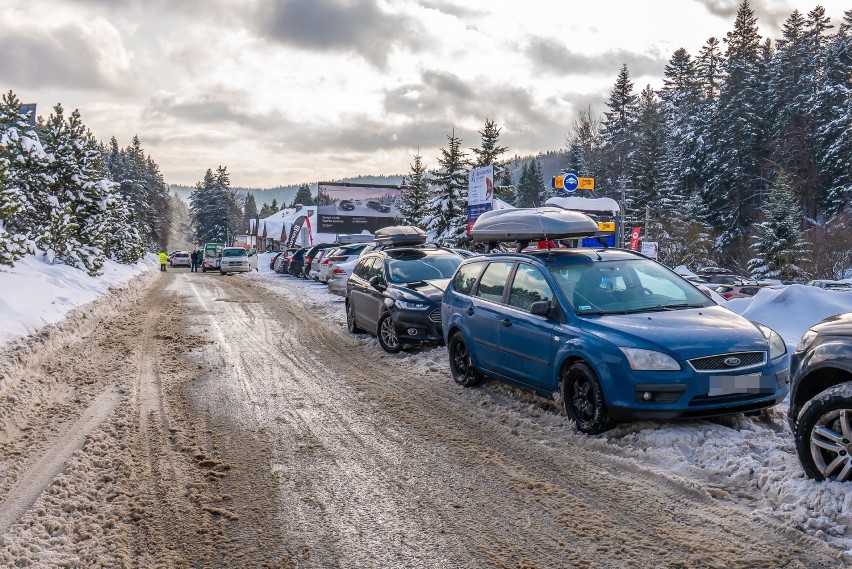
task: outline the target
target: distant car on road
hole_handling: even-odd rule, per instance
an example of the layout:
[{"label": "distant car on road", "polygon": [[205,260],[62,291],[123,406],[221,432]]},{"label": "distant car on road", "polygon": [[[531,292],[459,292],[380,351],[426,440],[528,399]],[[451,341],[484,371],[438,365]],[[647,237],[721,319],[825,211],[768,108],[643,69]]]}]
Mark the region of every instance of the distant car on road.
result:
[{"label": "distant car on road", "polygon": [[715,291],[726,300],[730,300],[736,298],[750,298],[757,294],[763,286],[756,284],[750,284],[736,283],[738,284],[723,285],[715,288]]},{"label": "distant car on road", "polygon": [[373,200],[368,200],[365,205],[369,208],[383,213],[387,213],[390,212],[390,207],[377,201]]},{"label": "distant car on road", "polygon": [[182,266],[191,267],[191,260],[190,253],[182,251],[180,251],[172,254],[170,258],[170,266],[173,267]]},{"label": "distant car on road", "polygon": [[251,267],[247,250],[242,247],[226,247],[222,249],[219,270],[220,268],[220,274],[224,275],[236,272],[251,272]]},{"label": "distant car on road", "polygon": [[792,380],[788,419],[795,436],[797,453],[807,476],[819,480],[829,480],[841,482],[852,481],[852,312],[832,316],[811,327],[802,337],[791,359],[790,367]]},{"label": "distant car on road", "polygon": [[339,202],[338,207],[341,210],[347,211],[351,211],[355,209],[355,204],[350,200],[343,200]]}]

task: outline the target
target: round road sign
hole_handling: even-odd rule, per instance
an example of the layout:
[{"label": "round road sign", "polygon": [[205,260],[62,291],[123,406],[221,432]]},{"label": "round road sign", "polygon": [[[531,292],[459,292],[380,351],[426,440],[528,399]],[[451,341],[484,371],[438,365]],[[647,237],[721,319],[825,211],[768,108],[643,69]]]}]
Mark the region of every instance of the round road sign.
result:
[{"label": "round road sign", "polygon": [[578,178],[575,174],[571,173],[564,174],[564,189],[569,192],[573,192],[577,189],[579,182]]}]

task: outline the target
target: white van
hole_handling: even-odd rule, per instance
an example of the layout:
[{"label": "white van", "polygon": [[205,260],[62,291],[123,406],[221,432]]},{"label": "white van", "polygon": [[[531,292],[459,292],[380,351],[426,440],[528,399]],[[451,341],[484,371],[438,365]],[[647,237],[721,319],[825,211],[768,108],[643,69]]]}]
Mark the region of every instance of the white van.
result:
[{"label": "white van", "polygon": [[[251,267],[248,252],[244,247],[226,247],[222,249],[220,257],[220,274],[224,275],[235,272],[251,272]],[[255,254],[255,264],[257,258]]]}]

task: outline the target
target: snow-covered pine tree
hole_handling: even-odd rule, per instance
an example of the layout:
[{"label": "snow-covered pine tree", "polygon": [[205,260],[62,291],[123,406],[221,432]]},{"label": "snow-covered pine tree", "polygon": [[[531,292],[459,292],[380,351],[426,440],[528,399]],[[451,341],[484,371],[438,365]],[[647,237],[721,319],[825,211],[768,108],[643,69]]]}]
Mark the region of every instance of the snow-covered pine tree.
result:
[{"label": "snow-covered pine tree", "polygon": [[152,240],[160,251],[166,249],[171,231],[171,226],[170,196],[168,187],[155,161],[148,154],[144,161],[145,182],[148,196],[151,201],[153,213],[152,225],[153,229]]},{"label": "snow-covered pine tree", "polygon": [[704,198],[708,205],[709,220],[720,233],[715,247],[729,257],[743,244],[753,220],[759,212],[755,208],[765,187],[761,172],[761,145],[763,141],[763,131],[765,102],[761,95],[763,78],[759,76],[761,49],[761,42],[754,13],[747,0],[743,0],[739,8],[733,30],[725,36],[728,46],[723,67],[725,77],[715,114],[711,138],[719,143],[710,150],[708,169],[711,174],[705,187]]},{"label": "snow-covered pine tree", "polygon": [[533,184],[530,173],[531,164],[525,161],[522,165],[517,188],[515,206],[519,208],[528,208],[535,207],[535,193],[533,189]]},{"label": "snow-covered pine tree", "polygon": [[765,220],[757,226],[757,233],[752,248],[757,255],[747,263],[750,274],[759,279],[769,278],[784,280],[804,279],[808,276],[801,263],[807,259],[809,248],[801,230],[802,213],[797,198],[785,172],[780,169],[770,189],[769,198],[764,210]]},{"label": "snow-covered pine tree", "polygon": [[75,202],[82,201],[82,193],[75,180],[78,175],[75,145],[82,143],[66,122],[62,106],[58,103],[44,125],[41,138],[46,151],[53,157],[48,169],[51,179],[46,202],[40,203],[37,210],[42,221],[35,229],[34,240],[45,261],[52,264],[58,262],[86,270],[81,253],[84,246],[79,239],[84,217],[77,215]]},{"label": "snow-covered pine tree", "polygon": [[314,200],[311,194],[310,187],[308,184],[304,183],[300,184],[294,197],[289,207],[293,207],[297,204],[305,205],[314,205]]},{"label": "snow-covered pine tree", "polygon": [[696,61],[696,70],[698,78],[699,86],[702,92],[702,98],[707,101],[714,102],[717,100],[720,93],[721,75],[721,67],[724,59],[719,45],[720,43],[716,37],[710,37],[700,51]]},{"label": "snow-covered pine tree", "polygon": [[465,153],[461,148],[461,139],[456,137],[454,130],[447,137],[449,146],[440,149],[441,155],[438,159],[439,169],[434,173],[430,182],[431,189],[430,196],[428,227],[434,241],[450,246],[459,245],[466,241],[468,177],[468,166]]},{"label": "snow-covered pine tree", "polygon": [[243,216],[243,225],[247,230],[258,215],[258,210],[253,193],[248,192],[245,198],[243,208],[244,213]]},{"label": "snow-covered pine tree", "polygon": [[655,212],[661,210],[660,183],[664,148],[665,128],[662,104],[649,84],[639,95],[637,106],[637,119],[635,125],[635,150],[629,166],[633,189],[632,211],[627,212],[628,217],[641,218],[648,206]]},{"label": "snow-covered pine tree", "polygon": [[47,171],[49,160],[34,129],[28,124],[26,116],[21,113],[21,101],[10,91],[0,99],[0,264],[11,265],[28,251],[35,252],[32,236],[35,219],[35,203],[41,195],[46,196],[46,188],[50,181]]},{"label": "snow-covered pine tree", "polygon": [[512,178],[512,174],[508,164],[504,164],[501,172],[499,176],[495,175],[494,197],[513,205],[516,200],[516,189]]},{"label": "snow-covered pine tree", "polygon": [[399,204],[399,209],[404,223],[422,228],[426,226],[426,220],[429,214],[429,191],[426,168],[419,150],[413,157],[415,161],[410,165],[410,169],[406,179],[406,188],[401,193]]},{"label": "snow-covered pine tree", "polygon": [[826,45],[824,72],[821,76],[815,100],[814,109],[817,124],[814,144],[823,182],[819,200],[829,219],[848,208],[852,198],[852,75],[849,71],[852,67],[852,10],[847,10],[837,33]]},{"label": "snow-covered pine tree", "polygon": [[605,118],[601,124],[601,141],[606,159],[607,169],[603,174],[602,187],[614,189],[619,187],[619,180],[626,179],[630,171],[630,164],[635,148],[635,140],[634,135],[637,110],[637,97],[633,92],[633,84],[626,64],[623,64],[606,104],[609,110],[604,113]]}]

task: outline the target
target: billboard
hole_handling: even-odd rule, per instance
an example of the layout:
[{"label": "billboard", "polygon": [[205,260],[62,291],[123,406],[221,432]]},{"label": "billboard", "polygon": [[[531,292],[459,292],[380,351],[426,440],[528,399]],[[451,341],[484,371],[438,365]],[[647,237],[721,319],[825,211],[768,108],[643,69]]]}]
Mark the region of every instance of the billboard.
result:
[{"label": "billboard", "polygon": [[470,169],[469,174],[467,222],[474,222],[483,213],[492,209],[493,201],[493,165],[483,167]]},{"label": "billboard", "polygon": [[361,233],[365,231],[372,233],[381,228],[400,224],[402,216],[397,208],[402,190],[400,186],[388,185],[321,182],[318,185],[317,208],[317,232],[332,234]]}]

